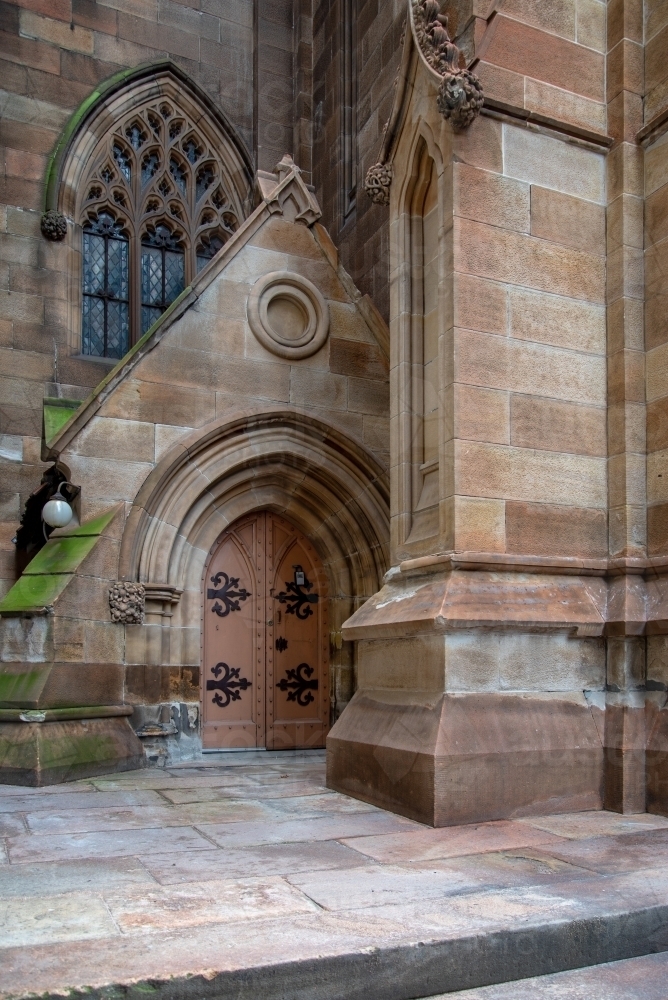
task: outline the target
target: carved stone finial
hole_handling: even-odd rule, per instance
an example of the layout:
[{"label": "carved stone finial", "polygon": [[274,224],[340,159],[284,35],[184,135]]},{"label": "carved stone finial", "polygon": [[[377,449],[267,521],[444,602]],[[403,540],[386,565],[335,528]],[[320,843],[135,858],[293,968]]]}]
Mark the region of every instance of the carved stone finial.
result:
[{"label": "carved stone finial", "polygon": [[61,213],[55,210],[48,210],[42,214],[40,222],[41,231],[44,237],[50,241],[59,242],[65,239],[67,232],[67,222],[65,216]]},{"label": "carved stone finial", "polygon": [[279,183],[283,181],[288,174],[294,171],[300,172],[292,157],[286,152],[279,163],[275,166],[274,171],[279,177]]},{"label": "carved stone finial", "polygon": [[390,188],[392,180],[392,169],[389,164],[381,163],[376,163],[370,167],[367,172],[364,184],[366,193],[375,204],[388,205],[390,198]]},{"label": "carved stone finial", "polygon": [[437,101],[439,109],[444,118],[450,120],[455,128],[462,129],[470,125],[483,107],[483,89],[478,77],[467,69],[460,67],[460,50],[450,38],[447,28],[448,17],[440,13],[440,0],[413,0],[412,7],[417,42],[426,61],[443,78]]},{"label": "carved stone finial", "polygon": [[125,624],[143,624],[144,611],[145,588],[141,583],[118,582],[111,586],[109,593],[110,612],[112,621]]},{"label": "carved stone finial", "polygon": [[481,83],[476,75],[465,69],[456,73],[446,73],[438,92],[437,103],[440,112],[445,119],[450,119],[455,128],[460,129],[468,127],[479,114],[483,104],[483,92]]}]

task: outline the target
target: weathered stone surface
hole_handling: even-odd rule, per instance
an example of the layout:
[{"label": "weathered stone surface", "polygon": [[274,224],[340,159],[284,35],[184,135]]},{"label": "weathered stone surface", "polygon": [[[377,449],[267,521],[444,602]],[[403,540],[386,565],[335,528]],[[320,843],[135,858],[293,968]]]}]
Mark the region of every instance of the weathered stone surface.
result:
[{"label": "weathered stone surface", "polygon": [[74,780],[87,776],[133,769],[144,765],[143,749],[125,717],[64,722],[0,722],[0,783],[11,784],[40,785]]},{"label": "weathered stone surface", "polygon": [[[55,836],[28,830],[10,840],[9,861],[0,858],[0,894],[3,898],[3,996],[88,989],[94,997],[122,988],[135,991],[148,980],[157,996],[215,997],[234,990],[239,996],[276,998],[298,992],[324,1000],[346,996],[398,1000],[473,987],[477,997],[537,995],[545,982],[556,997],[558,982],[587,984],[587,997],[654,996],[652,992],[631,992],[638,980],[620,968],[572,969],[663,947],[666,914],[666,819],[644,815],[620,817],[602,811],[489,823],[435,830],[371,809],[363,815],[341,812],[347,798],[331,792],[317,822],[304,808],[313,794],[281,797],[296,818],[288,824],[227,823],[231,839],[219,850],[190,826],[157,827],[153,798],[192,789],[213,791],[232,802],[267,805],[261,790],[284,784],[321,791],[324,774],[324,754],[236,754],[233,762],[201,761],[195,769],[149,770],[28,792],[2,787],[0,803],[31,799],[33,815],[57,815],[59,803],[69,803],[61,814],[98,825],[94,813],[117,815],[120,794],[133,810],[132,827]],[[636,961],[635,969],[660,968],[661,954]],[[271,845],[252,846],[262,825],[273,836]],[[93,810],[69,806],[72,799],[100,800]],[[527,978],[561,969],[573,970],[545,980]],[[653,854],[652,879],[644,868]],[[133,826],[144,809],[144,827]]]}]

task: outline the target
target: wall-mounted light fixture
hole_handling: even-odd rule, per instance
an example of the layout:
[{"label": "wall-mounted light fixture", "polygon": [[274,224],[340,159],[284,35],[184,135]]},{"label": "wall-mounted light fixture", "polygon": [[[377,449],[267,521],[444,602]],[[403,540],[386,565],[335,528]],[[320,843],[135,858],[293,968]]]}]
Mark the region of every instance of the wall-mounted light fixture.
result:
[{"label": "wall-mounted light fixture", "polygon": [[61,493],[62,487],[72,485],[65,482],[59,484],[57,491],[46,503],[42,509],[41,515],[45,524],[53,528],[59,528],[67,526],[70,522],[73,516],[73,511],[71,505]]}]

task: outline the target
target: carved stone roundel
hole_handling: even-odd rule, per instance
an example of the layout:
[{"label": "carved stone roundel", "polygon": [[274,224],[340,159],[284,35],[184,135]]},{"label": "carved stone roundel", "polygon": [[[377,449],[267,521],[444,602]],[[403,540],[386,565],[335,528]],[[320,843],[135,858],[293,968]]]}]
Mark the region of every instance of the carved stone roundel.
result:
[{"label": "carved stone roundel", "polygon": [[255,283],[249,296],[247,308],[249,324],[258,341],[267,349],[280,357],[295,360],[307,357],[317,352],[325,343],[329,330],[329,310],[323,296],[312,282],[298,274],[286,270],[267,273]]}]

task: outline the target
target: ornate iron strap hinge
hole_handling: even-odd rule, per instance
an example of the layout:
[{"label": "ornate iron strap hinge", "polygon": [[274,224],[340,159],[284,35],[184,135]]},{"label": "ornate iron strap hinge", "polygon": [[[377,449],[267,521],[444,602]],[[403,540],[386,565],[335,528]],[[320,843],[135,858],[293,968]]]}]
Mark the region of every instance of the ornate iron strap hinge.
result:
[{"label": "ornate iron strap hinge", "polygon": [[[217,603],[212,606],[211,611],[224,618],[232,611],[241,611],[239,602],[247,599],[252,594],[244,588],[234,589],[239,587],[239,578],[230,577],[224,572],[219,572],[210,579],[216,588],[207,588],[207,596],[208,600],[216,599]],[[220,583],[224,578],[224,585],[220,588]],[[224,602],[224,607],[218,602]]]},{"label": "ornate iron strap hinge", "polygon": [[286,613],[295,614],[297,618],[304,620],[314,613],[310,605],[317,604],[319,600],[319,595],[308,593],[313,585],[307,578],[301,566],[294,566],[294,578],[292,582],[286,580],[286,590],[276,595],[279,603],[287,605]]},{"label": "ornate iron strap hinge", "polygon": [[222,708],[227,707],[230,703],[241,699],[241,692],[246,690],[253,685],[247,678],[240,678],[240,668],[230,668],[225,662],[219,662],[211,671],[215,678],[219,678],[221,673],[225,672],[223,677],[218,680],[207,680],[207,691],[216,691],[211,702]]},{"label": "ornate iron strap hinge", "polygon": [[315,670],[306,663],[301,663],[294,669],[287,670],[286,677],[281,679],[276,685],[281,691],[288,692],[287,701],[295,701],[302,707],[306,707],[315,700],[312,691],[317,691],[319,683],[318,678],[310,679]]}]

